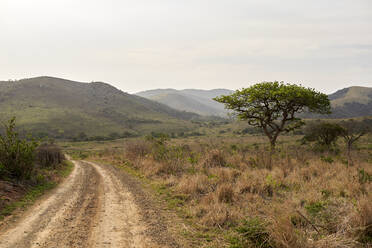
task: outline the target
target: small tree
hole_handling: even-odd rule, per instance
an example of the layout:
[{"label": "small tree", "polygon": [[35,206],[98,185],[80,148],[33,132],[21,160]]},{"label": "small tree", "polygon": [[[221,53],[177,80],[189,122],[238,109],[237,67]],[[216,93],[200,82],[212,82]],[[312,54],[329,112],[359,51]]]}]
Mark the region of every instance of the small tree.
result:
[{"label": "small tree", "polygon": [[324,122],[320,122],[318,123],[314,123],[309,125],[305,130],[305,135],[303,139],[306,141],[315,142],[316,142],[320,145],[321,145],[325,146],[329,148],[336,143],[337,139],[340,137],[344,130],[341,126],[335,123]]},{"label": "small tree", "polygon": [[347,121],[342,121],[340,124],[343,129],[341,133],[341,135],[343,138],[346,144],[348,161],[348,165],[353,165],[353,163],[351,153],[352,148],[353,144],[369,131],[369,127],[362,122],[353,121],[355,120],[351,119]]},{"label": "small tree", "polygon": [[224,107],[235,111],[239,119],[243,120],[247,120],[250,125],[261,128],[269,140],[271,147],[271,153],[274,152],[277,139],[280,133],[291,131],[302,126],[304,123],[296,114],[301,113],[306,111],[324,114],[330,114],[330,103],[327,95],[316,91],[310,88],[306,88],[299,85],[291,84],[285,84],[282,82],[262,82],[254,85],[248,88],[241,89],[230,95],[217,97],[213,99],[226,105]]}]

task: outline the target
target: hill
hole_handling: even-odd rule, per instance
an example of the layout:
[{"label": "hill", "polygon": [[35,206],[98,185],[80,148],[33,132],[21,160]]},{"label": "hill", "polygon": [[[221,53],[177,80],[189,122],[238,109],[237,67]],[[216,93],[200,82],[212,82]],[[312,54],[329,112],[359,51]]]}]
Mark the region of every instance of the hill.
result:
[{"label": "hill", "polygon": [[[225,110],[223,105],[212,100],[212,98],[221,95],[227,95],[232,93],[234,91],[225,89],[209,90],[202,90],[188,89],[184,90],[166,89],[157,89],[137,93],[137,95],[165,104],[179,110],[189,111],[203,115],[209,115],[226,116],[227,111]],[[372,116],[372,88],[366,87],[353,86],[339,90],[334,93],[329,95],[332,107],[332,113],[330,116],[310,114],[304,114],[303,117],[314,118],[349,118],[365,116]]]},{"label": "hill", "polygon": [[151,101],[141,97],[125,93],[108,84],[100,82],[84,83],[50,77],[39,77],[14,81],[0,82],[0,121],[4,121],[16,115],[18,126],[23,130],[30,131],[39,135],[60,138],[74,137],[82,132],[89,136],[97,136],[116,135],[124,133],[133,134],[146,133],[152,131],[182,131],[193,126],[188,120],[198,116],[193,113],[181,112],[162,104]]},{"label": "hill", "polygon": [[329,95],[329,99],[331,100],[332,108],[332,113],[331,118],[348,118],[364,116],[372,116],[372,87],[368,87],[352,86],[354,87],[345,88],[335,92],[335,93]]},{"label": "hill", "polygon": [[227,112],[224,108],[224,105],[216,102],[211,99],[217,96],[231,94],[233,91],[226,89],[201,90],[193,89],[177,90],[173,89],[158,89],[154,90],[143,91],[135,94],[137,95],[152,100],[159,102],[172,107],[178,110],[192,112],[202,115],[206,116],[210,115],[221,116],[226,116]]}]

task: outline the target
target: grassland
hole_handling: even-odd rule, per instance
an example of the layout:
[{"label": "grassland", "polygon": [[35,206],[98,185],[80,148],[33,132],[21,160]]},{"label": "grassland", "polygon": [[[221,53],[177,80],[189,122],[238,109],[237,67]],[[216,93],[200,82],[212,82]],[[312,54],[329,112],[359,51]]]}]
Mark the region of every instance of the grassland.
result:
[{"label": "grassland", "polygon": [[142,138],[119,140],[112,142],[62,144],[66,150],[78,157],[100,161],[118,166],[150,186],[154,195],[164,201],[167,208],[177,213],[184,222],[184,227],[178,231],[196,247],[368,247],[371,243],[372,208],[371,203],[372,157],[371,136],[365,136],[357,145],[353,153],[355,166],[348,166],[342,141],[331,151],[322,151],[313,145],[303,144],[299,141],[302,136],[283,136],[279,141],[278,150],[270,165],[266,138],[261,136],[245,135],[231,135],[233,131],[231,127],[217,129],[214,136],[192,137],[182,139]]}]

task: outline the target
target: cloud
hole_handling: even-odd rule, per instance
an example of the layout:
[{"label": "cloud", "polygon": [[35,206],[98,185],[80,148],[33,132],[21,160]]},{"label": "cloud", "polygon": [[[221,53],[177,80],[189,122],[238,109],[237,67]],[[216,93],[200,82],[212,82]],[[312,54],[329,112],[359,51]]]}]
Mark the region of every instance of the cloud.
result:
[{"label": "cloud", "polygon": [[200,88],[213,88],[217,87],[238,88],[252,82],[267,80],[288,80],[296,82],[306,81],[310,86],[329,92],[335,88],[341,88],[350,82],[372,82],[371,50],[372,46],[372,2],[368,0],[324,0],[305,1],[287,0],[283,1],[271,0],[190,0],[186,1],[160,0],[117,1],[113,0],[54,0],[1,0],[0,5],[0,28],[1,32],[0,47],[0,77],[4,79],[45,75],[60,76],[81,81],[99,80],[109,82],[126,91],[132,92],[152,88],[172,87],[177,88],[195,87]]}]

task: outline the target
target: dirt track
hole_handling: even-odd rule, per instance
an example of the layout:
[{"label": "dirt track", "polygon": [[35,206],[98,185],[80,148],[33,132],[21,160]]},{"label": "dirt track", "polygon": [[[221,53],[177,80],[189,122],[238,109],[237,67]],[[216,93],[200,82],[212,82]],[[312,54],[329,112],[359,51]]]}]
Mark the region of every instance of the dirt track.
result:
[{"label": "dirt track", "polygon": [[146,209],[146,199],[131,181],[118,170],[111,166],[100,165],[88,162],[75,162],[75,167],[69,178],[50,195],[33,206],[16,222],[0,229],[0,248],[59,247],[85,247],[92,248],[111,247],[115,248],[128,247],[175,247],[179,246],[168,235],[165,226],[161,221],[157,212],[153,210]]}]

